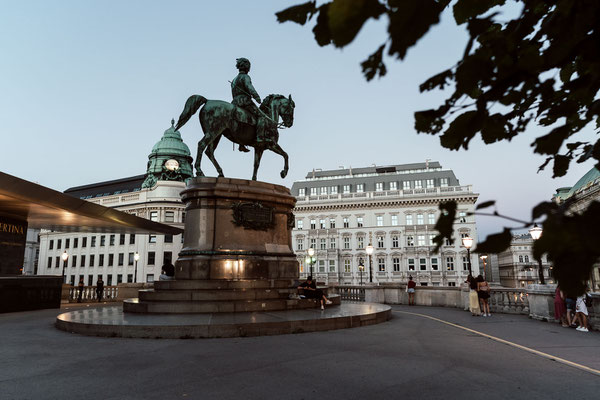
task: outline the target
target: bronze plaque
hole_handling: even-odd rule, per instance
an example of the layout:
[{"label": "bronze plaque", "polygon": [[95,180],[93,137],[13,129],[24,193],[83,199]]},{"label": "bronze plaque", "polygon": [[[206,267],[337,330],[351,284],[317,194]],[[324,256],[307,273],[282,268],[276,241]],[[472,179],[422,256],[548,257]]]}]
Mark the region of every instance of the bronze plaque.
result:
[{"label": "bronze plaque", "polygon": [[238,226],[242,226],[246,229],[261,230],[267,230],[273,228],[275,223],[274,218],[274,209],[271,207],[263,205],[257,202],[238,202],[232,204],[233,214],[233,223]]}]

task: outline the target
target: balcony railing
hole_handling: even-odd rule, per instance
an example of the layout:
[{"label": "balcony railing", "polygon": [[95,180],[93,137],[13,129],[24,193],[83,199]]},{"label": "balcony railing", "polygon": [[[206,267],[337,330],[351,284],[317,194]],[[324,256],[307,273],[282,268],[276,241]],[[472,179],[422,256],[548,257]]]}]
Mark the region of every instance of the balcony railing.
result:
[{"label": "balcony railing", "polygon": [[472,185],[465,185],[463,186],[440,187],[420,189],[400,190],[394,190],[374,192],[352,193],[345,193],[325,195],[315,195],[301,196],[297,197],[297,202],[301,203],[318,201],[321,202],[328,202],[351,201],[355,199],[376,199],[384,198],[388,199],[421,196],[446,196],[455,193],[472,193]]}]

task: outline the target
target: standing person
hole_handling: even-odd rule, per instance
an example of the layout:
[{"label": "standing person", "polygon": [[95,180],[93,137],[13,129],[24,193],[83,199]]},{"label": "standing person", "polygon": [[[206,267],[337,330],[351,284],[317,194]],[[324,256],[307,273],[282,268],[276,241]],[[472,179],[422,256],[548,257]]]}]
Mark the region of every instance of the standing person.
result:
[{"label": "standing person", "polygon": [[313,281],[312,276],[308,276],[306,281],[298,286],[298,290],[302,290],[306,298],[312,298],[320,300],[321,309],[324,310],[324,304],[332,304],[332,302],[326,298],[322,291],[316,287],[316,283]]},{"label": "standing person", "polygon": [[470,274],[469,274],[466,281],[468,284],[470,289],[469,296],[469,309],[473,316],[479,316],[481,313],[480,308],[477,291],[477,282],[475,278]]},{"label": "standing person", "polygon": [[576,326],[575,310],[576,308],[576,298],[567,293],[566,296],[565,301],[567,312],[566,314],[567,318],[567,322],[569,326],[575,328]]},{"label": "standing person", "polygon": [[583,332],[589,332],[588,325],[588,312],[586,303],[587,291],[587,287],[585,292],[581,296],[577,297],[576,302],[576,319],[578,319],[580,326],[576,330]]},{"label": "standing person", "polygon": [[416,282],[414,281],[413,280],[412,276],[409,276],[409,280],[407,284],[407,291],[408,295],[409,305],[415,305],[415,294]]},{"label": "standing person", "polygon": [[82,277],[81,276],[78,285],[78,295],[77,302],[80,303],[82,302],[82,295],[84,288],[85,284],[84,283],[84,278]]},{"label": "standing person", "polygon": [[102,279],[102,278],[101,274],[98,278],[96,286],[96,293],[98,301],[98,302],[102,302],[103,297],[104,283]]},{"label": "standing person", "polygon": [[564,294],[560,289],[558,284],[555,290],[554,305],[554,309],[555,319],[560,321],[562,327],[568,327],[567,320],[567,309],[565,303],[565,298]]},{"label": "standing person", "polygon": [[490,295],[489,293],[490,289],[489,284],[485,280],[482,275],[478,275],[477,279],[477,294],[481,305],[481,309],[484,317],[488,316],[487,317],[491,316],[489,308],[489,299]]}]

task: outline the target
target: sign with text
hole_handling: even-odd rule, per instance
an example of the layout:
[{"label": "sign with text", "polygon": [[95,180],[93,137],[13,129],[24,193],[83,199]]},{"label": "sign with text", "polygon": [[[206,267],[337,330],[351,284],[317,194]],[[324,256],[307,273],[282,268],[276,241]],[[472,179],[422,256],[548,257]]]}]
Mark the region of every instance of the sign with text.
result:
[{"label": "sign with text", "polygon": [[27,231],[27,221],[1,216],[0,217],[0,275],[16,275],[21,274],[21,270],[23,263]]}]

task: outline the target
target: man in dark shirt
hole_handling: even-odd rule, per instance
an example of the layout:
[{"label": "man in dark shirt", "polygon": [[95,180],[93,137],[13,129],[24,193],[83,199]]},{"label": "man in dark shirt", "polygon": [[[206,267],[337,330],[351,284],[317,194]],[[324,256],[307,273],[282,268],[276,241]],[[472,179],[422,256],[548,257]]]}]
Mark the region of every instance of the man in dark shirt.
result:
[{"label": "man in dark shirt", "polygon": [[328,300],[321,290],[317,288],[316,284],[313,280],[312,276],[308,276],[306,281],[298,286],[298,290],[303,290],[303,293],[306,298],[320,299],[321,309],[324,310],[324,304],[332,304],[331,300]]},{"label": "man in dark shirt", "polygon": [[99,276],[97,281],[96,288],[96,293],[98,301],[98,302],[102,302],[103,297],[104,283],[101,276]]}]

